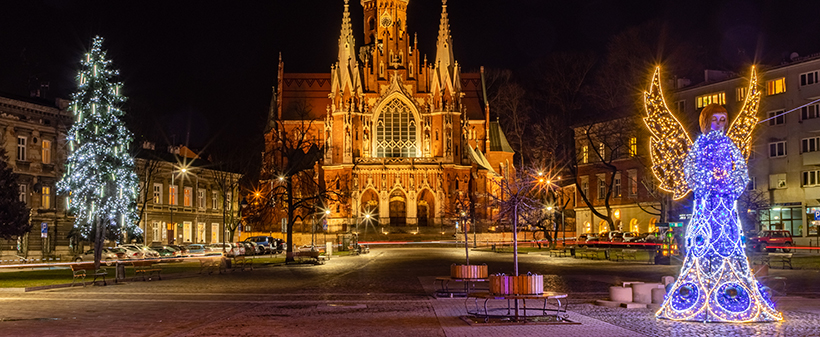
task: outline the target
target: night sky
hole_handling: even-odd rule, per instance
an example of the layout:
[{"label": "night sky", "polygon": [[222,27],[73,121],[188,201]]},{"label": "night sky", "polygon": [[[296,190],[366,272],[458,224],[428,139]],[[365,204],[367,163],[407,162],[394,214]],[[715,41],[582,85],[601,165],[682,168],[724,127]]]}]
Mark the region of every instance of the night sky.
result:
[{"label": "night sky", "polygon": [[[79,61],[95,34],[104,36],[109,57],[120,70],[132,119],[146,123],[168,141],[214,150],[259,143],[268,108],[279,52],[283,53],[286,72],[327,72],[335,60],[343,7],[343,0],[195,1],[115,1],[29,0],[3,3],[0,13],[0,92],[27,96],[32,83],[50,82],[50,97],[68,97],[74,88]],[[525,70],[527,65],[552,52],[587,51],[604,54],[609,38],[623,29],[655,20],[663,24],[669,38],[692,42],[708,51],[710,68],[735,71],[749,56],[767,64],[777,64],[792,52],[804,55],[820,52],[820,1],[561,1],[527,0],[516,1],[452,0],[448,2],[456,58],[467,72],[481,66]],[[441,5],[438,0],[410,0],[407,30],[418,33],[419,49],[433,59]],[[351,0],[351,11],[358,44],[362,44],[362,15],[359,0]]]}]

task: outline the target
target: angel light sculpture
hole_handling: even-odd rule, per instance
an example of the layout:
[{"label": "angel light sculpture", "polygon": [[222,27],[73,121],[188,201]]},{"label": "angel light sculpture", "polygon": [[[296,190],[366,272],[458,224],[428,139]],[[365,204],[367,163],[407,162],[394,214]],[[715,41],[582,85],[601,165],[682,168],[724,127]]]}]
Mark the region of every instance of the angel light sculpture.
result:
[{"label": "angel light sculpture", "polygon": [[766,322],[782,320],[782,316],[774,307],[769,289],[755,279],[741,240],[742,230],[735,203],[749,182],[747,162],[751,147],[751,133],[758,120],[757,112],[761,94],[757,87],[757,74],[753,67],[743,107],[729,128],[725,130],[728,115],[725,108],[716,104],[707,105],[700,114],[701,135],[693,143],[684,128],[668,108],[663,97],[660,79],[660,68],[656,68],[649,91],[645,93],[645,109],[647,113],[644,122],[652,134],[650,138],[650,150],[653,172],[660,181],[660,188],[672,193],[675,200],[680,199],[694,190],[693,215],[686,229],[684,242],[686,254],[678,279],[670,288],[664,301],[656,316],[663,319],[706,322]]}]

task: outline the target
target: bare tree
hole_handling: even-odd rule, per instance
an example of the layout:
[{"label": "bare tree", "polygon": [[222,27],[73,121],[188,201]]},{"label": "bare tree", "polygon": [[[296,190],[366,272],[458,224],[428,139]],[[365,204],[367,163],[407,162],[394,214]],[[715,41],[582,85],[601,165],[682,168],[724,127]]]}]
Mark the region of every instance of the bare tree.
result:
[{"label": "bare tree", "polygon": [[[138,194],[140,197],[139,209],[137,223],[140,223],[145,218],[145,214],[148,202],[153,198],[152,191],[152,182],[160,170],[161,165],[163,161],[157,158],[153,158],[147,155],[135,160],[137,174],[141,182],[138,186],[140,190]],[[143,243],[145,233],[143,231]]]},{"label": "bare tree", "polygon": [[576,177],[579,177],[579,166],[587,164],[594,168],[593,172],[601,172],[603,179],[599,177],[589,177],[597,180],[594,185],[590,182],[592,186],[603,186],[603,195],[600,195],[601,189],[599,188],[598,198],[603,205],[603,210],[597,209],[588,192],[582,188],[578,189],[580,196],[588,206],[591,212],[608,223],[610,232],[616,230],[615,221],[611,204],[612,199],[619,192],[615,190],[615,175],[620,171],[615,161],[629,155],[629,147],[628,140],[638,126],[635,120],[627,117],[601,122],[590,123],[576,130],[580,133],[580,143],[582,148],[575,161],[573,170]]}]

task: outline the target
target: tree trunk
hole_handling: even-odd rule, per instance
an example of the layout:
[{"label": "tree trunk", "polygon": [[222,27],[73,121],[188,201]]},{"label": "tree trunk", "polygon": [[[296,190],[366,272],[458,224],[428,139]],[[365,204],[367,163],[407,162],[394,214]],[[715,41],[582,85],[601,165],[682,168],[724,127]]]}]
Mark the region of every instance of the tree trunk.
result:
[{"label": "tree trunk", "polygon": [[295,211],[293,203],[293,193],[292,176],[288,178],[286,183],[288,206],[288,221],[287,225],[286,246],[286,262],[290,262],[294,261],[293,254],[293,224],[295,215]]},{"label": "tree trunk", "polygon": [[96,270],[100,268],[101,255],[104,242],[105,234],[105,219],[100,217],[95,217],[95,222],[96,226],[95,231],[96,235],[94,245],[94,266]]}]

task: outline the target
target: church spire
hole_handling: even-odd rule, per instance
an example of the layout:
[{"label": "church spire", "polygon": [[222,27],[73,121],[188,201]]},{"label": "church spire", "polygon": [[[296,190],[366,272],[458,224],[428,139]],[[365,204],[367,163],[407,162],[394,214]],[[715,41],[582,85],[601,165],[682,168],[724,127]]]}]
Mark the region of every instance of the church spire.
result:
[{"label": "church spire", "polygon": [[332,91],[331,95],[340,95],[344,95],[346,88],[353,97],[358,97],[362,92],[360,76],[355,50],[355,40],[351,26],[348,0],[344,0],[344,10],[339,41],[338,44],[339,50],[337,63],[332,67],[331,71]]},{"label": "church spire", "polygon": [[447,92],[451,95],[461,90],[460,83],[458,64],[455,60],[452,48],[452,40],[447,9],[447,0],[442,0],[442,11],[437,42],[437,48],[435,62],[433,65],[434,69],[434,75],[431,79],[431,90],[443,93]]}]

